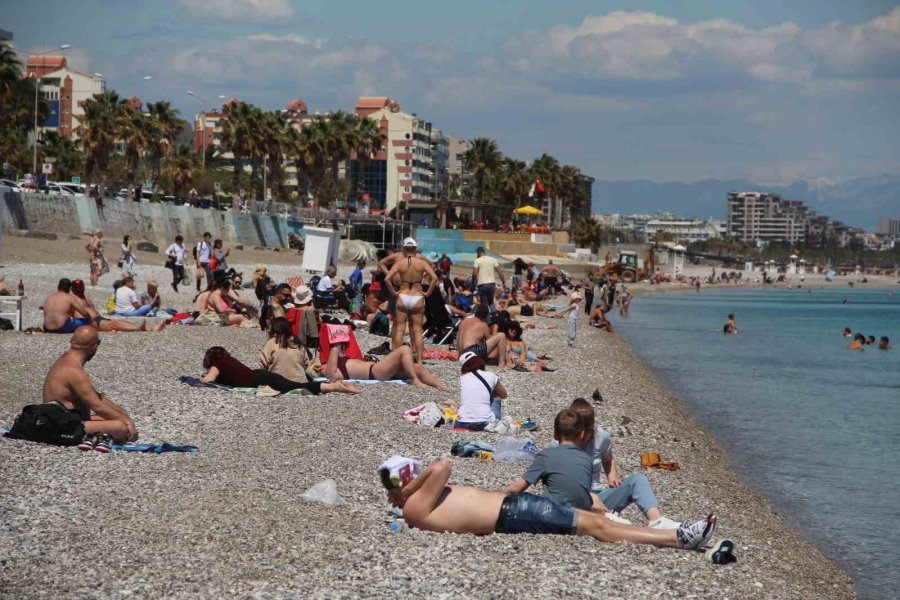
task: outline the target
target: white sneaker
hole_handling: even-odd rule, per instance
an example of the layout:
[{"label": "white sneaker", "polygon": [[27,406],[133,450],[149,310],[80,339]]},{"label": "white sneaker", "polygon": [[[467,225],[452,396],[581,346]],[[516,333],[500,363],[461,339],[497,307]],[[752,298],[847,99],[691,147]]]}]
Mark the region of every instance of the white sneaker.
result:
[{"label": "white sneaker", "polygon": [[662,516],[657,519],[649,523],[649,528],[660,529],[677,529],[681,526],[681,522],[675,521],[664,516]]},{"label": "white sneaker", "polygon": [[628,520],[620,516],[618,512],[608,512],[604,513],[607,518],[613,522],[625,525],[631,525],[632,523]]},{"label": "white sneaker", "polygon": [[709,541],[715,531],[716,525],[716,516],[710,513],[706,518],[692,522],[685,522],[681,524],[677,530],[677,546],[679,549],[698,550]]}]

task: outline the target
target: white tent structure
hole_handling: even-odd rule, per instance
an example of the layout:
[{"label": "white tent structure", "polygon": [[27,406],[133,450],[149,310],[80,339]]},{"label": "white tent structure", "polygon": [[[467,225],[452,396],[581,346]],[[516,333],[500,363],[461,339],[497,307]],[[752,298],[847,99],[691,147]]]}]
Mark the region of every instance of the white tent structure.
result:
[{"label": "white tent structure", "polygon": [[676,277],[683,275],[685,255],[686,248],[679,244],[672,247],[671,251],[673,255],[673,276]]}]

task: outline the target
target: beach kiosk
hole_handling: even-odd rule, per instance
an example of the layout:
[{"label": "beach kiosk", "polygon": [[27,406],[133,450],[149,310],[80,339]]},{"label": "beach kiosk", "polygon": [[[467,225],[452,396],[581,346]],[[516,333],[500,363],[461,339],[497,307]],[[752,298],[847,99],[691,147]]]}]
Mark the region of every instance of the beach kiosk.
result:
[{"label": "beach kiosk", "polygon": [[304,226],[305,241],[302,268],[309,272],[323,272],[330,266],[337,265],[340,248],[340,232],[329,228],[324,228]]},{"label": "beach kiosk", "polygon": [[686,248],[679,243],[671,248],[673,256],[673,276],[677,278],[683,274],[684,261]]},{"label": "beach kiosk", "polygon": [[797,262],[799,257],[795,254],[789,255],[789,260],[788,265],[786,270],[787,274],[791,274],[792,275],[797,273]]}]

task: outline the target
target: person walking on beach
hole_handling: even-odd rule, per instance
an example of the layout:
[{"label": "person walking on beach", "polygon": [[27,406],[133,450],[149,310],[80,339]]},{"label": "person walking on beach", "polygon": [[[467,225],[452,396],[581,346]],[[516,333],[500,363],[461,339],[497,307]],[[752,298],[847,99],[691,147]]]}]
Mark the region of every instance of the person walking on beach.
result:
[{"label": "person walking on beach", "polygon": [[505,285],[505,279],[497,260],[487,255],[484,247],[477,247],[476,252],[477,257],[475,260],[472,275],[477,284],[477,294],[479,303],[484,303],[492,314],[495,310],[495,305],[494,301],[497,281],[499,277],[501,285]]},{"label": "person walking on beach", "polygon": [[121,268],[122,277],[134,277],[137,275],[135,267],[136,261],[132,249],[132,240],[130,235],[125,235],[121,247],[121,253],[118,266]]},{"label": "person walking on beach", "polygon": [[11,437],[63,446],[77,445],[80,449],[107,452],[111,451],[113,442],[137,441],[138,434],[133,421],[124,409],[105,396],[96,391],[84,367],[97,353],[101,340],[96,329],[91,326],[81,326],[76,329],[70,340],[70,347],[50,368],[43,385],[43,403],[26,406],[14,424]]},{"label": "person walking on beach", "polygon": [[228,270],[228,266],[227,259],[230,253],[230,250],[224,248],[222,239],[216,239],[213,244],[212,255],[210,259],[210,268],[214,273],[219,271],[224,272]]},{"label": "person walking on beach", "polygon": [[171,285],[174,291],[178,293],[178,285],[185,279],[185,273],[184,264],[186,249],[183,242],[183,236],[179,234],[175,236],[175,241],[166,249],[166,253],[170,260],[166,263],[172,265],[173,280]]},{"label": "person walking on beach", "polygon": [[210,266],[210,260],[212,252],[211,235],[209,232],[205,232],[201,240],[196,245],[193,252],[196,265],[196,271],[195,275],[196,283],[196,288],[198,292],[201,290],[201,283],[204,273],[206,277],[207,287],[213,282],[213,275]]},{"label": "person walking on beach", "polygon": [[100,277],[109,271],[109,266],[104,254],[102,237],[103,239],[103,234],[101,230],[96,230],[93,234],[91,240],[85,247],[89,255],[90,279],[92,288],[97,285]]}]

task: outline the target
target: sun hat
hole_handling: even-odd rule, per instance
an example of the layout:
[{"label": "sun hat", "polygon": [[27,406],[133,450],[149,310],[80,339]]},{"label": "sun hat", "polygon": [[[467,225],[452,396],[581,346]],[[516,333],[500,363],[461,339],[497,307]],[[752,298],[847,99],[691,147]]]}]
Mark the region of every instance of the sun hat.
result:
[{"label": "sun hat", "polygon": [[295,289],[294,294],[294,299],[296,303],[302,305],[311,303],[313,299],[313,294],[311,290],[308,286],[304,285],[300,285]]},{"label": "sun hat", "polygon": [[411,237],[408,237],[403,240],[402,245],[405,248],[417,248],[417,243],[415,239]]},{"label": "sun hat", "polygon": [[467,362],[473,358],[478,358],[478,356],[475,352],[469,351],[460,355],[459,360],[459,364],[463,365]]}]

